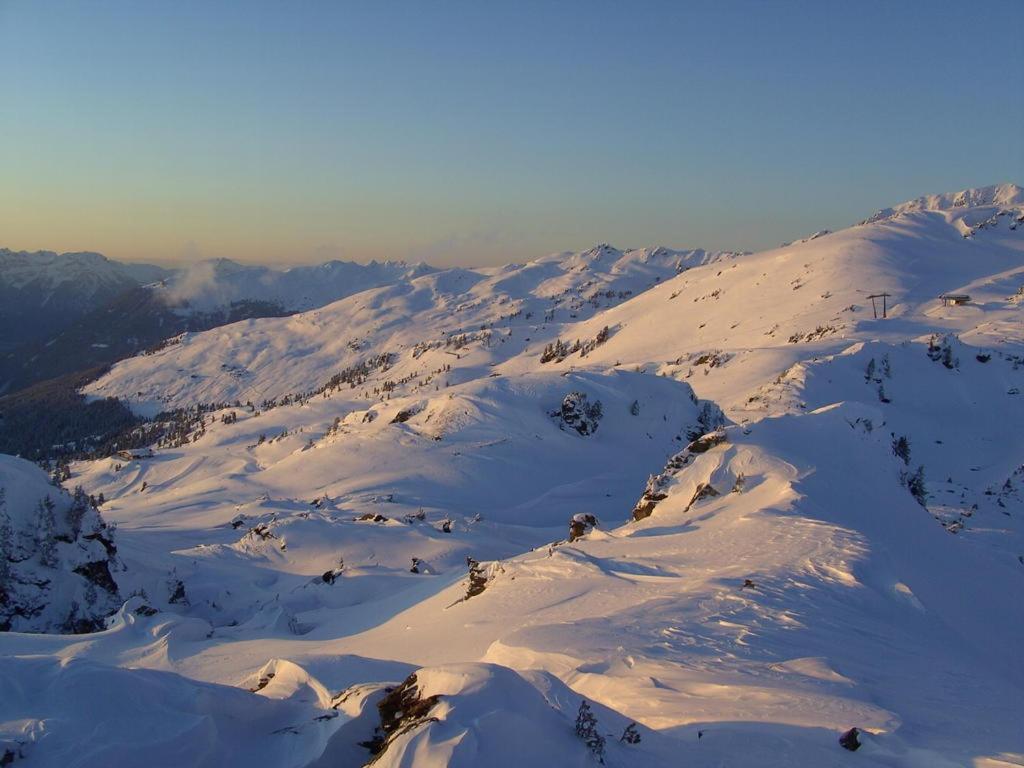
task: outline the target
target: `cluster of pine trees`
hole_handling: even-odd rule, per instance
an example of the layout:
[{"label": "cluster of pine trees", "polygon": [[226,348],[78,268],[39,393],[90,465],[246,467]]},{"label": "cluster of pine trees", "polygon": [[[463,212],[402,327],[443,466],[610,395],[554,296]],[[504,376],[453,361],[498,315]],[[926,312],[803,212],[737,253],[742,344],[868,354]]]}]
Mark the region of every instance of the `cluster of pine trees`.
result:
[{"label": "cluster of pine trees", "polygon": [[[6,631],[19,621],[23,629],[41,620],[44,624],[30,631],[93,631],[116,603],[117,587],[110,575],[106,558],[114,556],[113,530],[103,524],[96,511],[97,501],[78,487],[58,506],[49,493],[40,499],[30,514],[19,514],[12,520],[4,488],[0,487],[0,631]],[[51,594],[64,594],[69,579],[85,579],[83,592],[60,609],[60,613],[46,620],[40,615],[50,609]],[[84,547],[93,542],[100,542],[100,558],[97,562],[67,561],[67,551],[74,558],[88,557]],[[58,545],[78,542],[84,546],[66,550],[63,556]],[[86,531],[87,515],[91,521]],[[98,589],[104,592],[102,600]]]},{"label": "cluster of pine trees", "polygon": [[558,362],[579,351],[581,357],[585,357],[597,347],[606,342],[610,335],[610,330],[608,326],[604,326],[597,334],[594,339],[581,342],[578,338],[572,345],[559,339],[545,346],[540,358],[541,365],[552,361]]}]

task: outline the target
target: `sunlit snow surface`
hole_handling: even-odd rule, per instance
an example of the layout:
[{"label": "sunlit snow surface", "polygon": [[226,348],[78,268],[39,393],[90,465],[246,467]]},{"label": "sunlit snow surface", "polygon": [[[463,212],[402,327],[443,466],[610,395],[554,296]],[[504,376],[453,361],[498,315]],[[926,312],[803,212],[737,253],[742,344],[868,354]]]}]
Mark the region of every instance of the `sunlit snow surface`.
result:
[{"label": "sunlit snow surface", "polygon": [[[122,362],[88,391],[124,397],[143,412],[200,402],[254,401],[315,390],[336,372],[385,352],[393,358],[361,384],[255,414],[243,405],[234,424],[213,421],[196,441],[143,459],[110,458],[76,465],[71,483],[105,495],[104,517],[118,523],[121,592],[132,596],[104,633],[80,636],[0,635],[0,746],[39,766],[357,766],[367,763],[385,689],[415,673],[418,699],[438,698],[423,718],[390,735],[376,766],[582,766],[598,764],[573,729],[582,697],[591,703],[611,766],[1024,766],[1024,470],[1024,341],[1019,290],[1024,283],[1024,194],[1008,186],[913,201],[851,228],[753,255],[599,248],[513,267],[428,273],[290,318],[251,321],[192,336],[160,352]],[[582,436],[558,416],[565,395],[575,390],[603,407],[596,431]],[[724,440],[703,452],[683,450],[716,411],[725,412]],[[572,544],[563,542],[574,512],[596,514],[600,526]],[[607,326],[607,341],[541,364],[547,346],[594,340]],[[651,474],[661,496],[646,519],[629,522]],[[924,466],[929,507],[919,505],[900,477]],[[481,562],[487,588],[467,600],[467,556]],[[837,736],[853,726],[863,731],[855,755],[839,747]],[[887,318],[874,318],[869,295],[885,292]],[[942,307],[942,293],[967,293],[969,306]],[[892,453],[899,436],[909,438],[909,463]],[[618,740],[635,720],[641,743]],[[186,601],[169,602],[177,579],[185,585]]]}]

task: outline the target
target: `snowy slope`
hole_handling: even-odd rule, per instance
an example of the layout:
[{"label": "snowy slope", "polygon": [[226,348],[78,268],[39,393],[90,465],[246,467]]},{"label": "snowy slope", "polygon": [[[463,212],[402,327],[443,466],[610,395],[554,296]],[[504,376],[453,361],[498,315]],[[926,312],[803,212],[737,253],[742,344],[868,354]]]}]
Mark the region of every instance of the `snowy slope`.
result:
[{"label": "snowy slope", "polygon": [[[1019,315],[1024,256],[1020,188],[1005,185],[913,200],[850,228],[753,255],[599,248],[496,269],[445,270],[361,293],[296,317],[250,321],[186,337],[156,354],[123,361],[88,391],[127,398],[141,412],[215,402],[187,436],[147,454],[76,463],[71,481],[107,498],[103,514],[118,523],[121,593],[135,596],[102,633],[84,637],[0,634],[0,658],[16,691],[0,698],[0,737],[36,765],[64,765],[82,726],[100,723],[78,696],[60,700],[61,675],[81,675],[116,692],[93,746],[76,764],[180,764],[325,766],[580,765],[643,766],[1024,766],[1024,668],[1017,647],[1024,630],[1024,405],[1024,340]],[[590,513],[600,522],[569,543],[569,519]],[[168,734],[189,732],[202,728],[178,753],[166,749]],[[868,294],[888,292],[886,317],[874,317]],[[596,721],[580,738],[575,726],[584,701]],[[855,726],[861,747],[852,755],[837,740]],[[942,293],[971,294],[966,306],[942,306]],[[158,710],[162,730],[139,711]],[[640,742],[621,738],[632,722]],[[126,749],[118,732],[138,734]]]},{"label": "snowy slope", "polygon": [[527,350],[538,350],[567,324],[593,316],[693,266],[733,259],[737,254],[679,251],[663,248],[622,251],[603,245],[579,254],[560,254],[524,264],[487,269],[449,269],[358,294],[320,309],[289,318],[256,320],[229,326],[210,334],[188,334],[178,343],[154,355],[123,361],[108,375],[87,389],[88,394],[119,396],[147,411],[199,402],[259,401],[314,389],[339,372],[382,353],[395,356],[386,375],[373,377],[377,381],[412,379],[436,384],[450,365],[454,374],[447,381],[464,381],[477,376],[496,363]]},{"label": "snowy slope", "polygon": [[[78,658],[63,661],[52,656],[25,658],[0,656],[0,717],[7,727],[0,739],[0,756],[14,763],[71,766],[113,765],[134,767],[149,764],[202,766],[247,765],[305,766],[321,752],[333,723],[315,720],[319,712],[304,702],[276,701],[232,687],[199,683],[168,672],[124,669]],[[117,624],[131,627],[139,601],[133,597]]]},{"label": "snowy slope", "polygon": [[[194,607],[216,625],[249,620],[265,604],[298,616],[325,600],[352,600],[352,590],[307,589],[309,578],[333,569],[342,558],[348,570],[366,568],[364,583],[407,587],[420,582],[409,576],[410,559],[417,556],[433,574],[462,570],[467,555],[482,560],[506,557],[562,533],[568,515],[586,508],[604,519],[631,503],[636,481],[680,446],[699,421],[699,410],[685,384],[622,372],[609,375],[584,374],[565,377],[552,373],[474,381],[428,397],[395,398],[367,409],[338,396],[266,411],[257,416],[238,409],[236,423],[210,425],[206,434],[188,446],[129,463],[118,457],[90,464],[87,484],[111,498],[104,511],[127,525],[155,533],[138,556],[153,566],[166,532],[182,537],[172,549],[203,545],[182,555],[161,555],[165,571],[138,585],[156,601],[171,568],[187,582]],[[561,420],[561,403],[569,392],[581,392],[603,408],[596,430],[585,436]],[[234,579],[246,580],[254,562],[288,573],[235,594]],[[131,567],[132,553],[126,548],[122,554]]]},{"label": "snowy slope", "polygon": [[[709,267],[692,270],[565,332],[573,338],[591,338],[605,325],[616,331],[583,362],[578,354],[569,357],[559,366],[614,364],[634,366],[688,380],[701,395],[715,399],[737,419],[749,418],[747,409],[763,410],[760,404],[748,404],[748,397],[796,362],[845,349],[852,341],[879,339],[898,343],[936,333],[960,334],[973,345],[1017,349],[1020,342],[1018,290],[1024,283],[1024,228],[1014,226],[1024,211],[1010,206],[997,227],[982,228],[966,237],[962,232],[965,220],[973,220],[980,210],[987,218],[993,209],[986,207],[916,210]],[[973,297],[969,306],[943,307],[938,297],[945,293],[967,293]],[[887,318],[882,320],[882,300],[867,297],[886,292]],[[971,194],[990,199],[994,188]],[[514,360],[501,370],[516,370],[521,364]]]}]

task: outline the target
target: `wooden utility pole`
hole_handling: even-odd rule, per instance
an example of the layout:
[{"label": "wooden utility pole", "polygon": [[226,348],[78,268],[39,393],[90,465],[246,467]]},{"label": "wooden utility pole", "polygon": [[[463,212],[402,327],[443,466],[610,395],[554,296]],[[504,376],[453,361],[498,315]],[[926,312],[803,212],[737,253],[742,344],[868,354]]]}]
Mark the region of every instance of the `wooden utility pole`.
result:
[{"label": "wooden utility pole", "polygon": [[876,299],[881,298],[883,303],[883,318],[887,318],[887,299],[890,295],[887,293],[880,293],[878,294],[873,294],[868,296],[872,301],[874,318],[877,319],[877,312]]}]

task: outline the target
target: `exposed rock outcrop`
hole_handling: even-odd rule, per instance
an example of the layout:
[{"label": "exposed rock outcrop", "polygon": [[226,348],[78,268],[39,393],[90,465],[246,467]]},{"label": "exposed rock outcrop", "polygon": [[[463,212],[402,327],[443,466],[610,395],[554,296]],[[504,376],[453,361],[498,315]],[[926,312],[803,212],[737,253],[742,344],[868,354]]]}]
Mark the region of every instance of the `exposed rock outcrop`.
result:
[{"label": "exposed rock outcrop", "polygon": [[380,724],[376,727],[373,739],[362,744],[374,755],[368,764],[373,764],[383,755],[392,740],[426,722],[436,722],[437,718],[430,716],[430,712],[440,700],[440,695],[422,697],[419,692],[417,677],[415,672],[398,686],[389,690],[377,706],[380,716]]},{"label": "exposed rock outcrop", "polygon": [[[632,512],[632,519],[637,522],[650,516],[659,502],[667,497],[666,488],[679,471],[690,464],[696,456],[704,453],[728,441],[727,434],[724,429],[718,429],[695,438],[681,451],[674,455],[668,460],[664,469],[660,474],[650,476],[643,494],[636,504]],[[691,505],[700,499],[719,494],[711,485],[701,484],[690,502]]]}]

